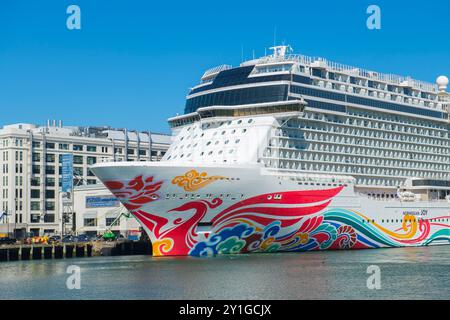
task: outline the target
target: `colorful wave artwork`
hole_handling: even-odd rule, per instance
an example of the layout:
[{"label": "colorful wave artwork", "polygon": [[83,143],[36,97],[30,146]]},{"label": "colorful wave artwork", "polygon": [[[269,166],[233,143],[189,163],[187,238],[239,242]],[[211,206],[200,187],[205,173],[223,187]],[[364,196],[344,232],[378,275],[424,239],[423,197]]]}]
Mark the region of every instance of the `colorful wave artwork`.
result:
[{"label": "colorful wave artwork", "polygon": [[[356,249],[421,245],[427,245],[437,240],[450,242],[450,230],[448,226],[425,219],[418,219],[411,215],[404,215],[400,230],[389,230],[376,223],[367,223],[367,217],[358,212],[345,209],[327,208],[334,197],[339,194],[343,187],[320,190],[306,190],[264,194],[239,201],[225,207],[222,199],[216,198],[209,201],[200,199],[189,201],[166,212],[151,213],[141,209],[144,205],[160,199],[156,192],[162,187],[162,182],[154,182],[152,177],[138,176],[127,183],[110,181],[104,184],[123,202],[125,206],[145,227],[151,237],[154,256],[178,255],[207,256],[221,254],[231,254],[257,252],[330,250],[343,249]],[[211,209],[215,213],[209,234],[200,234],[196,231],[197,225]]]}]

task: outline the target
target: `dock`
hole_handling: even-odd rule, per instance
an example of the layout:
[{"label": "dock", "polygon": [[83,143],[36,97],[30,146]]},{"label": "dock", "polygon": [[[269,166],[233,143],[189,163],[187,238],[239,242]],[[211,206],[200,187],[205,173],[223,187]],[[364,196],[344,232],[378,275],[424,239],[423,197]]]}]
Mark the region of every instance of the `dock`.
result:
[{"label": "dock", "polygon": [[46,259],[64,259],[100,256],[142,255],[152,255],[151,244],[140,241],[113,241],[109,242],[103,241],[94,241],[96,242],[76,243],[59,243],[50,245],[48,244],[17,244],[0,246],[0,262],[13,261],[37,260]]}]

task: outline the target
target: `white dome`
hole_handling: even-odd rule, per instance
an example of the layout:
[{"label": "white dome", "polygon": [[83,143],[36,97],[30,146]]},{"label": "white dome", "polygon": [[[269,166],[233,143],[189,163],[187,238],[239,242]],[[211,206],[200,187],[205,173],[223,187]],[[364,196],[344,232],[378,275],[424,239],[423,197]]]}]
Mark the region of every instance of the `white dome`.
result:
[{"label": "white dome", "polygon": [[438,85],[440,90],[444,90],[446,89],[448,84],[449,84],[449,79],[445,76],[439,76],[436,81],[437,85]]}]

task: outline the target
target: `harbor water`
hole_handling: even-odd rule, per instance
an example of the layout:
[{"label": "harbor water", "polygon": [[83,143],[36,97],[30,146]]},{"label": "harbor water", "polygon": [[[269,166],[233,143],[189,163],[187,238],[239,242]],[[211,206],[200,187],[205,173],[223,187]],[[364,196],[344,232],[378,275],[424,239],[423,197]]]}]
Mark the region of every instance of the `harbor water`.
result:
[{"label": "harbor water", "polygon": [[[431,247],[292,253],[229,255],[208,258],[132,256],[83,258],[76,259],[4,262],[0,264],[0,299],[450,299],[450,246]],[[367,283],[371,273],[367,271],[370,265],[380,270],[380,287],[369,289]],[[79,279],[80,289],[68,289],[67,280],[71,275],[69,266],[79,267]]]}]

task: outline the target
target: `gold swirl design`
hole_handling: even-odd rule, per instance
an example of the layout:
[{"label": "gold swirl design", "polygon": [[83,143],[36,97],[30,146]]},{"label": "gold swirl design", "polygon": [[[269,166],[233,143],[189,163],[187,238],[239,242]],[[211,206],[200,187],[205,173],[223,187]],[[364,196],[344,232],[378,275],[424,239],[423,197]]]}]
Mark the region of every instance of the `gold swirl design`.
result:
[{"label": "gold swirl design", "polygon": [[165,238],[165,239],[155,241],[152,245],[153,253],[154,256],[162,256],[166,254],[173,248],[173,244],[174,244],[173,240],[169,238]]},{"label": "gold swirl design", "polygon": [[[400,233],[391,231],[387,229],[376,223],[372,223],[373,225],[390,236],[396,239],[403,240],[407,240],[413,238],[417,231],[418,224],[417,223],[416,217],[412,215],[404,215],[402,223],[402,230],[406,233]],[[354,211],[352,211],[365,219],[369,218],[358,212]]]},{"label": "gold swirl design", "polygon": [[228,178],[221,176],[215,176],[207,177],[207,173],[205,172],[200,173],[195,170],[190,170],[181,176],[177,176],[172,180],[172,184],[182,187],[185,191],[189,191],[191,192],[196,191],[215,181],[215,180],[224,179],[228,180]]}]

